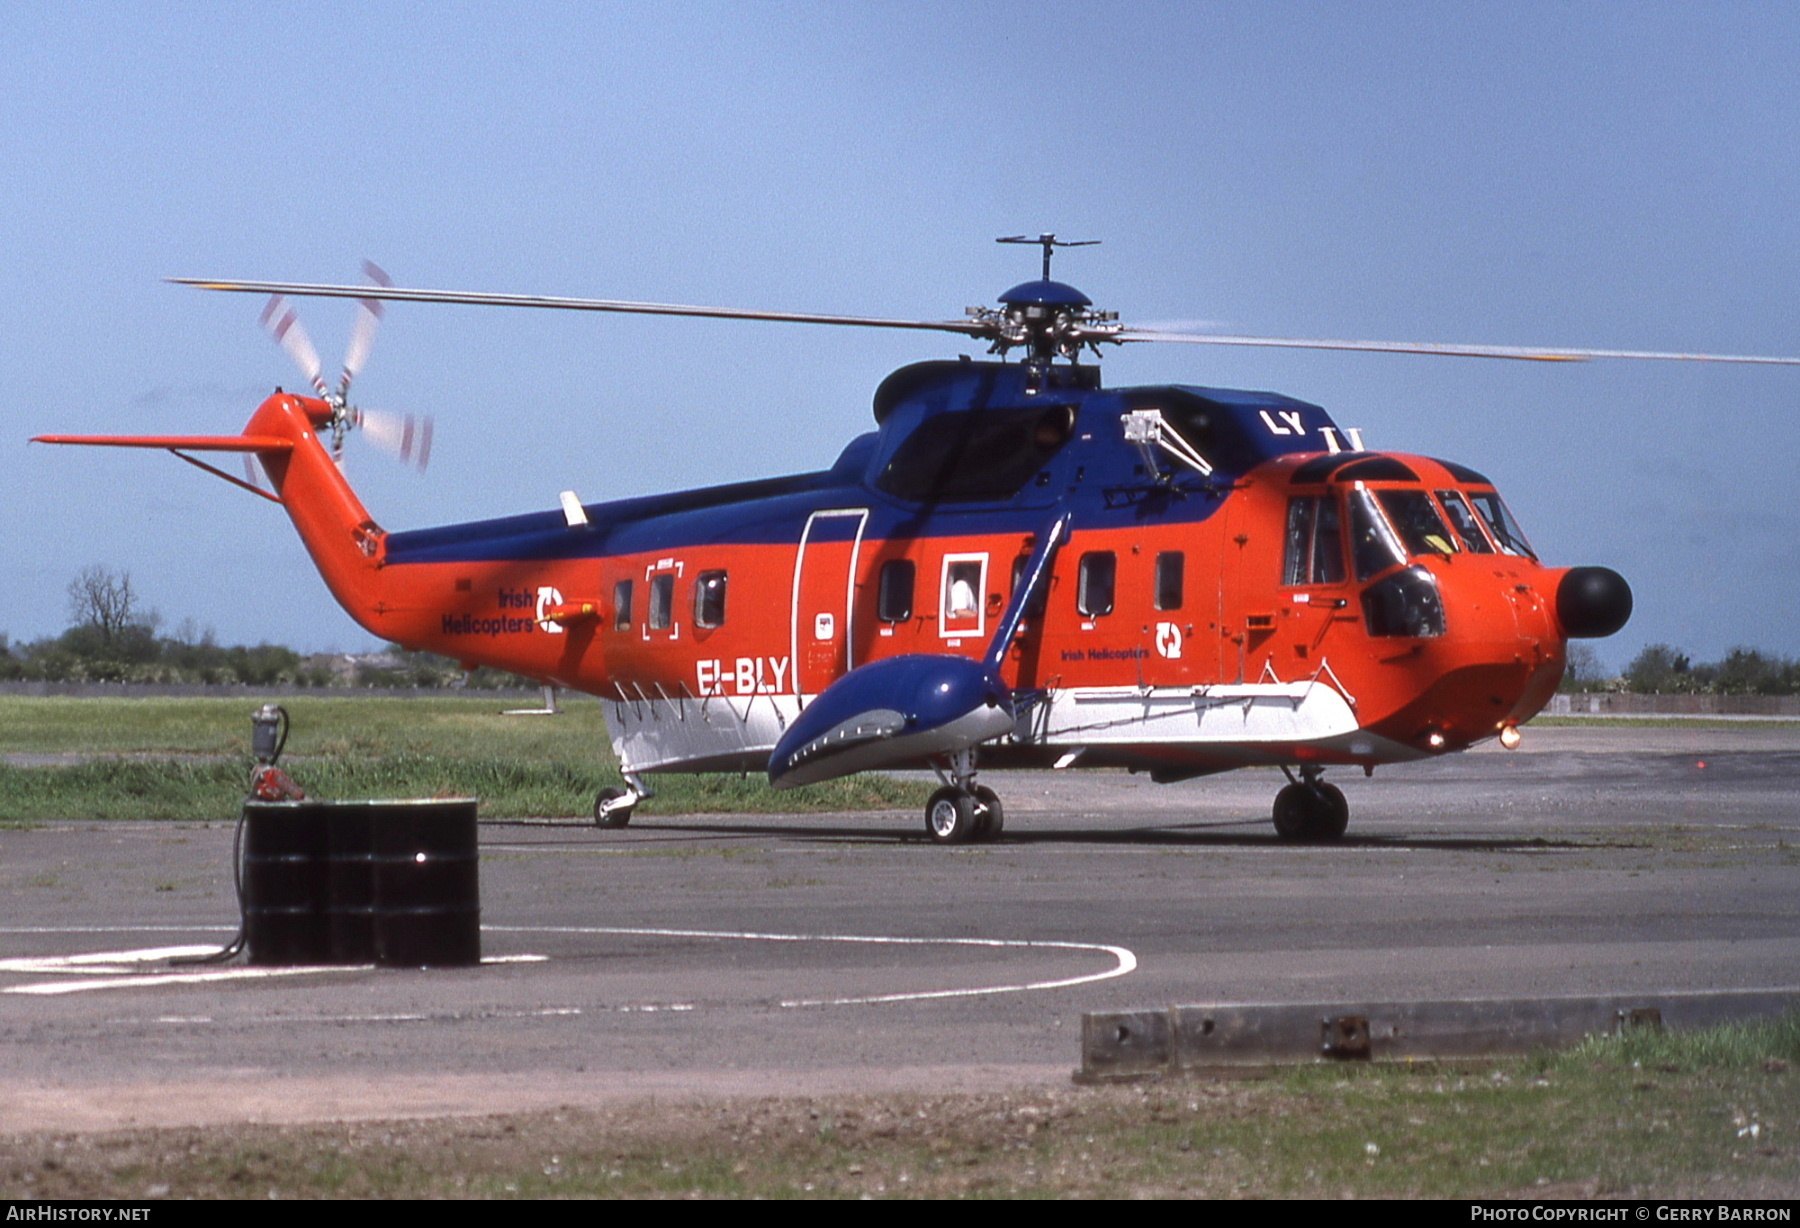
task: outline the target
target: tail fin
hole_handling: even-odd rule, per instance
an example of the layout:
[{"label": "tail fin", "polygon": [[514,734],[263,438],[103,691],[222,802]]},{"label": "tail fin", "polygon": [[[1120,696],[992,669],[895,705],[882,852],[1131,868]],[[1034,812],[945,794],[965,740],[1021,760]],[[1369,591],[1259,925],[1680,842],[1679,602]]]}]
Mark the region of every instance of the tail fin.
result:
[{"label": "tail fin", "polygon": [[[94,436],[48,435],[35,437],[34,442],[86,446],[159,448],[227,480],[283,504],[332,594],[359,625],[379,636],[387,633],[381,578],[385,535],[353,492],[317,432],[331,423],[333,409],[325,400],[278,392],[259,407],[241,435],[232,436]],[[190,452],[250,453],[257,457],[275,489],[273,496],[186,454]]]}]

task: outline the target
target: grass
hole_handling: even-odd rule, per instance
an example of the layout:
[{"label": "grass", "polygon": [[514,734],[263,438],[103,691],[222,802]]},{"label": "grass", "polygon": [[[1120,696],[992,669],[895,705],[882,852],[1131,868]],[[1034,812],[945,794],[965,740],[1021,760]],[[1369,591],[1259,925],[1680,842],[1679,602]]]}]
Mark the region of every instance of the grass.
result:
[{"label": "grass", "polygon": [[1735,731],[1772,729],[1781,730],[1800,728],[1800,719],[1767,717],[1733,719],[1716,715],[1656,715],[1636,716],[1572,715],[1562,716],[1540,715],[1531,719],[1527,727],[1549,727],[1682,729],[1712,731],[1730,730]]},{"label": "grass", "polygon": [[[485,818],[589,816],[597,790],[621,782],[597,701],[576,700],[555,717],[500,715],[507,701],[493,697],[300,697],[283,700],[294,729],[281,763],[312,796],[327,798],[442,796],[478,796]],[[0,825],[76,819],[217,820],[234,816],[246,790],[252,700],[198,699],[103,699],[0,696],[0,755],[68,756],[65,763],[0,766]],[[640,813],[792,812],[923,807],[926,791],[921,785],[866,775],[777,793],[761,777],[656,776],[657,796],[640,807]]]},{"label": "grass", "polygon": [[1292,1197],[1793,1198],[1800,1180],[1800,1015],[1711,1030],[1597,1039],[1568,1052],[1489,1066],[1311,1066],[1257,1082],[1187,1082],[981,1094],[859,1096],[675,1103],[405,1122],[139,1130],[96,1135],[28,1135],[0,1142],[0,1197],[419,1197]]}]

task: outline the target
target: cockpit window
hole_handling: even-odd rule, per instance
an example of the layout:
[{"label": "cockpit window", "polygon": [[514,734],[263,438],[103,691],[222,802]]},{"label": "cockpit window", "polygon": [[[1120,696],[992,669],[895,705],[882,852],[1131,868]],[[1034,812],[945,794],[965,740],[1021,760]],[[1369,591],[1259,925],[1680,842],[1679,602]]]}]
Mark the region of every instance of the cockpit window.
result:
[{"label": "cockpit window", "polygon": [[1456,541],[1427,494],[1420,490],[1389,490],[1380,490],[1376,496],[1410,555],[1436,554],[1447,555],[1457,552]]},{"label": "cockpit window", "polygon": [[1496,491],[1474,491],[1470,496],[1500,549],[1506,553],[1536,559],[1536,555],[1529,545],[1523,533]]},{"label": "cockpit window", "polygon": [[1471,552],[1485,554],[1493,552],[1493,548],[1479,526],[1475,516],[1461,492],[1453,490],[1438,490],[1437,496],[1445,512],[1465,547]]},{"label": "cockpit window", "polygon": [[1443,466],[1451,475],[1454,480],[1468,485],[1493,486],[1492,481],[1482,474],[1468,467],[1449,461],[1440,460],[1436,462]]},{"label": "cockpit window", "polygon": [[1334,474],[1334,480],[1343,482],[1360,481],[1418,481],[1417,476],[1410,467],[1390,456],[1375,455],[1347,466]]},{"label": "cockpit window", "polygon": [[1295,496],[1289,502],[1286,553],[1282,583],[1289,586],[1341,583],[1345,577],[1337,501],[1334,496]]},{"label": "cockpit window", "polygon": [[1359,488],[1347,492],[1352,544],[1352,552],[1357,580],[1365,580],[1389,568],[1405,562],[1405,552],[1376,505],[1374,498],[1367,490]]}]

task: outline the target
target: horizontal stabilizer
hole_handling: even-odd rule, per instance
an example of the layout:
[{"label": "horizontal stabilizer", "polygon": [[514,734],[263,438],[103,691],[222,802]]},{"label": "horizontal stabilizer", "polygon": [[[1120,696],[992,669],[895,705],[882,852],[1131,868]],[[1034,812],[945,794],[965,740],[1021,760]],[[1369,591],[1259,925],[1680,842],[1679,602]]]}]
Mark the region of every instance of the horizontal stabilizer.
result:
[{"label": "horizontal stabilizer", "polygon": [[32,442],[67,445],[152,448],[174,450],[250,453],[291,451],[294,445],[292,440],[279,436],[265,435],[209,436],[116,436],[44,435],[34,437]]}]

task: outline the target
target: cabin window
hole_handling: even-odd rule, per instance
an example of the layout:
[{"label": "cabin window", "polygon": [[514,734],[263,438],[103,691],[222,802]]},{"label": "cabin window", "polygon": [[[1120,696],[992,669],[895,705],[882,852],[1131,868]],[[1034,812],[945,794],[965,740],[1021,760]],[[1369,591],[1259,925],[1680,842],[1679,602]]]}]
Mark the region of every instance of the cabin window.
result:
[{"label": "cabin window", "polygon": [[1493,491],[1471,491],[1471,497],[1482,518],[1492,533],[1495,542],[1504,553],[1537,559],[1516,522],[1498,494]]},{"label": "cabin window", "polygon": [[1426,554],[1448,555],[1457,551],[1455,540],[1427,494],[1421,490],[1389,490],[1378,491],[1376,496],[1410,555],[1416,556]]},{"label": "cabin window", "polygon": [[702,571],[695,580],[694,595],[694,620],[697,627],[712,628],[723,625],[726,615],[727,574],[724,570]]},{"label": "cabin window", "polygon": [[651,579],[648,626],[652,630],[667,630],[673,623],[673,593],[675,577],[672,573],[662,573]]},{"label": "cabin window", "polygon": [[[1050,586],[1050,576],[1045,574],[1037,591],[1033,594],[1022,612],[1022,617],[1032,619],[1041,618],[1046,608],[1048,590]],[[1011,569],[1011,593],[1016,594],[1021,585],[1025,582],[1027,568],[1030,561],[1030,555],[1020,555],[1014,558]]]},{"label": "cabin window", "polygon": [[1091,617],[1112,613],[1114,606],[1116,558],[1112,551],[1086,553],[1080,560],[1077,602],[1079,613]]},{"label": "cabin window", "polygon": [[1155,559],[1155,594],[1154,605],[1157,610],[1179,610],[1183,606],[1185,561],[1183,552],[1160,552]]},{"label": "cabin window", "polygon": [[1463,543],[1469,551],[1476,553],[1493,553],[1493,548],[1479,526],[1475,516],[1461,493],[1454,490],[1440,490],[1436,494],[1445,512]]},{"label": "cabin window", "polygon": [[912,560],[896,559],[883,564],[879,577],[878,600],[878,617],[882,622],[897,623],[908,621],[912,618],[916,569]]},{"label": "cabin window", "polygon": [[616,582],[613,591],[613,600],[614,610],[613,625],[615,630],[620,631],[628,630],[632,626],[633,616],[633,582],[627,579]]},{"label": "cabin window", "polygon": [[1282,584],[1290,586],[1341,583],[1345,577],[1338,505],[1334,497],[1328,496],[1302,496],[1290,499]]}]

